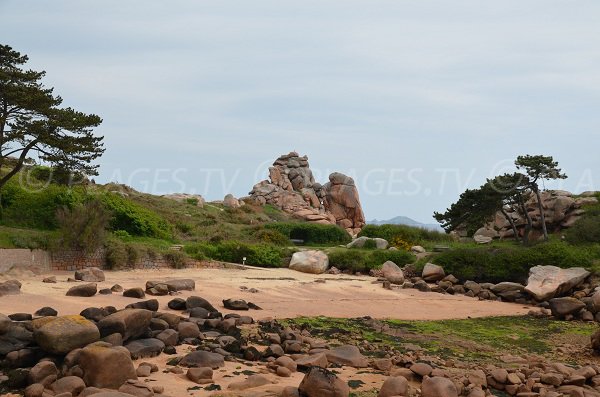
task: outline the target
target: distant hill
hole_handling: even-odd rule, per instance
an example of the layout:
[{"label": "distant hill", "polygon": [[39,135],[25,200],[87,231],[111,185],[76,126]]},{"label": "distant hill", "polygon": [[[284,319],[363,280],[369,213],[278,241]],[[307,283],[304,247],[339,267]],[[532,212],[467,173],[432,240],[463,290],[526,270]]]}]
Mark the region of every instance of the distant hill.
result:
[{"label": "distant hill", "polygon": [[398,216],[388,220],[379,220],[375,219],[367,222],[367,224],[378,225],[391,224],[404,225],[423,228],[438,231],[444,231],[439,224],[425,224],[414,220],[408,217],[404,216]]}]

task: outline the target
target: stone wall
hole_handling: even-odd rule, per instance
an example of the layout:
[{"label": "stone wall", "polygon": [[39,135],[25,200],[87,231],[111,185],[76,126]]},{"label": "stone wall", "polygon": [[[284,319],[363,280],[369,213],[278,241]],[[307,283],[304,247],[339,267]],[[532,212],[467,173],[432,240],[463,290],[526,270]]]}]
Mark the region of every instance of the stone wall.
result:
[{"label": "stone wall", "polygon": [[[42,250],[16,249],[0,249],[0,274],[5,272],[14,267],[21,267],[29,269],[34,267],[42,271],[73,271],[91,267],[105,268],[105,254],[104,250],[99,250],[89,255],[87,255],[79,251],[63,251],[52,253]],[[139,258],[133,266],[126,264],[120,268],[123,270],[146,269],[168,269],[173,268],[172,263],[166,258],[161,255],[154,257],[146,256]],[[200,261],[189,259],[185,263],[185,268],[217,268],[224,267],[223,263],[211,261]]]},{"label": "stone wall", "polygon": [[64,251],[56,252],[51,254],[51,264],[50,266],[52,270],[69,271],[79,270],[88,267],[96,267],[103,268],[105,265],[105,254],[104,250],[99,250],[95,252],[87,255],[80,251]]},{"label": "stone wall", "polygon": [[41,269],[39,270],[49,270],[51,267],[51,256],[48,252],[41,250],[17,249],[0,249],[0,273],[5,272],[16,266],[29,267],[36,267]]}]

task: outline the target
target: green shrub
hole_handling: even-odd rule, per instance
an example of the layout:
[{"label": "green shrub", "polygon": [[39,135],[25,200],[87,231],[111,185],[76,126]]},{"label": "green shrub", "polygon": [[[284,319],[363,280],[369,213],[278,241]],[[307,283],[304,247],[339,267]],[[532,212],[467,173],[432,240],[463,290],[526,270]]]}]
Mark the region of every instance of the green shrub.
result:
[{"label": "green shrub", "polygon": [[291,244],[290,240],[283,234],[277,230],[269,229],[260,229],[252,235],[254,238],[262,243],[275,245],[282,246],[287,246]]},{"label": "green shrub", "polygon": [[596,255],[591,251],[571,246],[564,242],[557,241],[555,242],[542,243],[529,247],[515,247],[493,248],[486,247],[476,248],[457,248],[440,254],[432,261],[444,268],[447,274],[453,274],[461,280],[471,280],[479,282],[490,282],[494,283],[506,281],[525,283],[530,268],[537,265],[552,265],[564,268],[577,266],[586,267],[592,266]]},{"label": "green shrub", "polygon": [[186,198],[185,202],[190,205],[194,206],[198,206],[199,202],[199,199],[196,197],[189,197],[191,198]]},{"label": "green shrub", "polygon": [[187,223],[183,222],[178,222],[175,224],[175,228],[180,232],[184,234],[190,234],[193,230],[193,226]]},{"label": "green shrub", "polygon": [[422,245],[428,242],[441,243],[453,242],[452,237],[442,232],[417,227],[413,227],[405,225],[400,225],[386,224],[384,225],[366,225],[361,231],[359,235],[374,238],[382,238],[390,242],[397,240],[404,241],[414,245],[417,244]]},{"label": "green shrub", "polygon": [[79,204],[70,209],[66,207],[57,210],[56,218],[60,228],[60,237],[62,248],[71,249],[82,251],[89,253],[93,252],[105,244],[108,224],[111,216],[102,203],[97,200],[90,200],[82,204]]},{"label": "green shrub", "polygon": [[350,249],[340,248],[330,250],[328,254],[330,265],[342,270],[350,270],[354,272],[359,272],[366,273],[372,269],[378,269],[387,261],[391,261],[399,266],[403,266],[414,261],[415,257],[410,253],[405,251],[385,250],[372,250]]},{"label": "green shrub", "polygon": [[128,261],[128,253],[126,244],[118,240],[112,239],[106,242],[105,249],[105,259],[106,267],[111,270],[118,270],[124,268]]},{"label": "green shrub", "polygon": [[325,225],[313,223],[293,222],[277,222],[264,225],[264,229],[276,230],[285,236],[289,239],[294,239],[303,240],[305,244],[332,245],[346,244],[351,241],[351,237],[345,230],[338,226],[334,225]]},{"label": "green shrub", "polygon": [[106,193],[101,196],[101,200],[105,205],[113,214],[111,225],[112,230],[122,230],[127,231],[131,236],[151,237],[168,240],[172,239],[172,226],[158,214],[147,209],[117,194],[111,193]]},{"label": "green shrub", "polygon": [[377,244],[375,240],[371,239],[370,239],[364,242],[363,249],[368,249],[370,250],[377,249]]},{"label": "green shrub", "polygon": [[185,268],[187,260],[187,256],[183,252],[177,251],[170,251],[163,254],[163,257],[170,263],[172,267],[176,269],[180,269]]},{"label": "green shrub", "polygon": [[572,227],[566,230],[564,234],[566,239],[569,243],[578,245],[581,244],[585,244],[600,243],[600,215],[595,215],[593,216],[585,216],[577,221]]},{"label": "green shrub", "polygon": [[238,263],[242,263],[245,256],[246,264],[254,266],[271,267],[282,267],[284,258],[288,255],[287,249],[265,244],[250,244],[234,241],[225,241],[217,243],[198,243],[185,246],[185,252],[194,258],[199,260],[207,258],[225,262]]},{"label": "green shrub", "polygon": [[53,185],[34,187],[29,187],[22,185],[18,179],[12,179],[0,190],[1,216],[1,222],[5,225],[50,230],[58,228],[56,213],[59,208],[72,208],[85,200],[86,194],[82,188],[70,188],[63,186]]}]

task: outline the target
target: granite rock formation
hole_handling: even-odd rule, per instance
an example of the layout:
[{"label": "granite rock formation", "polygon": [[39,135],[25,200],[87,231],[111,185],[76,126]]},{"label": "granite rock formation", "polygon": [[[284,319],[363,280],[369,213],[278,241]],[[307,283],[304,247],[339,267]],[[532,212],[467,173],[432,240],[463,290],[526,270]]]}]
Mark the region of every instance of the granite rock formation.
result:
[{"label": "granite rock formation", "polygon": [[270,204],[307,221],[324,224],[336,224],[345,229],[353,236],[357,235],[365,224],[365,219],[360,202],[357,188],[352,178],[340,173],[332,173],[329,177],[329,182],[322,184],[316,182],[309,165],[307,156],[300,156],[295,151],[288,154],[280,156],[269,169],[269,180],[264,180],[256,184],[250,193],[249,199],[261,205]]}]

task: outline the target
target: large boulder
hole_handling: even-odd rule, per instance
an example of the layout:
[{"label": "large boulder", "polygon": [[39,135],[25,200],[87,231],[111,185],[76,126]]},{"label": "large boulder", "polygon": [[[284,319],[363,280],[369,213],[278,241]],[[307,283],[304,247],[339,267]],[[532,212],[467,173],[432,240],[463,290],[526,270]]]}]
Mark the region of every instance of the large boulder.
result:
[{"label": "large boulder", "polygon": [[92,267],[79,270],[75,271],[75,279],[78,280],[88,282],[101,282],[105,281],[105,277],[104,272],[100,269],[96,267]]},{"label": "large boulder", "polygon": [[196,367],[201,368],[205,367],[208,368],[217,369],[224,366],[224,357],[219,354],[200,350],[189,353],[179,362],[179,365],[186,367]]},{"label": "large boulder", "polygon": [[224,198],[223,200],[223,204],[225,207],[234,208],[238,208],[241,206],[241,202],[231,194],[227,194]]},{"label": "large boulder", "polygon": [[152,312],[144,309],[125,309],[107,316],[98,322],[97,326],[100,331],[101,336],[104,337],[116,333],[118,333],[126,340],[142,335],[150,325],[152,317]]},{"label": "large boulder", "polygon": [[0,335],[5,334],[9,329],[12,323],[12,321],[9,317],[5,315],[0,313]]},{"label": "large boulder", "polygon": [[80,348],[94,342],[98,341],[100,337],[100,332],[94,323],[78,315],[72,315],[53,318],[45,317],[50,320],[37,323],[34,322],[34,331],[33,335],[36,342],[42,349],[50,353],[57,354],[65,354],[75,349]]},{"label": "large boulder", "polygon": [[425,281],[429,282],[433,282],[442,280],[445,276],[444,269],[440,266],[431,263],[427,263],[424,267],[422,273],[422,277]]},{"label": "large boulder", "polygon": [[397,266],[394,262],[390,261],[386,261],[382,266],[381,270],[384,278],[393,284],[402,284],[404,281],[404,274],[401,268]]},{"label": "large boulder", "polygon": [[15,295],[20,294],[22,284],[17,280],[10,280],[0,283],[0,296],[9,295]]},{"label": "large boulder", "polygon": [[554,317],[562,318],[568,315],[577,313],[586,306],[583,302],[575,298],[569,297],[563,297],[559,298],[554,298],[549,301],[550,309]]},{"label": "large boulder", "polygon": [[109,343],[100,342],[84,347],[79,354],[78,364],[84,373],[83,378],[87,386],[116,389],[129,379],[137,379],[136,372],[131,357],[130,352],[125,348],[121,346],[113,346]]},{"label": "large boulder", "polygon": [[195,290],[195,281],[191,279],[166,279],[168,280],[150,281],[146,281],[146,293],[153,295],[166,295],[172,292],[176,292],[184,290],[188,290],[190,291]]},{"label": "large boulder", "polygon": [[294,253],[288,268],[301,272],[315,274],[322,274],[329,268],[329,261],[328,257],[324,252],[316,250],[311,250],[307,251],[302,251]]},{"label": "large boulder", "polygon": [[539,301],[545,301],[566,294],[579,285],[591,274],[582,267],[576,267],[564,269],[554,266],[535,266],[530,269],[528,282],[525,291]]},{"label": "large boulder", "polygon": [[387,397],[402,396],[406,396],[408,392],[408,382],[406,378],[402,376],[391,376],[384,382],[379,392],[378,397]]},{"label": "large boulder", "polygon": [[366,357],[362,355],[360,351],[356,346],[350,345],[344,345],[333,349],[325,351],[325,354],[329,363],[350,366],[356,368],[363,368],[368,367],[369,363]]},{"label": "large boulder", "polygon": [[75,285],[68,290],[66,294],[67,296],[86,297],[90,297],[94,296],[97,292],[97,287],[96,283],[90,283],[86,284]]},{"label": "large boulder", "polygon": [[145,339],[140,339],[134,340],[128,343],[124,347],[130,352],[132,359],[148,358],[157,356],[161,354],[165,347],[165,344],[161,340],[154,338],[149,338]]},{"label": "large boulder", "polygon": [[458,392],[456,387],[453,382],[449,379],[443,377],[436,376],[432,377],[426,377],[423,381],[421,388],[422,392],[422,397],[458,397]]},{"label": "large boulder", "polygon": [[298,388],[300,395],[307,397],[348,397],[350,393],[350,389],[346,382],[337,377],[336,374],[321,367],[312,367],[303,379]]}]

